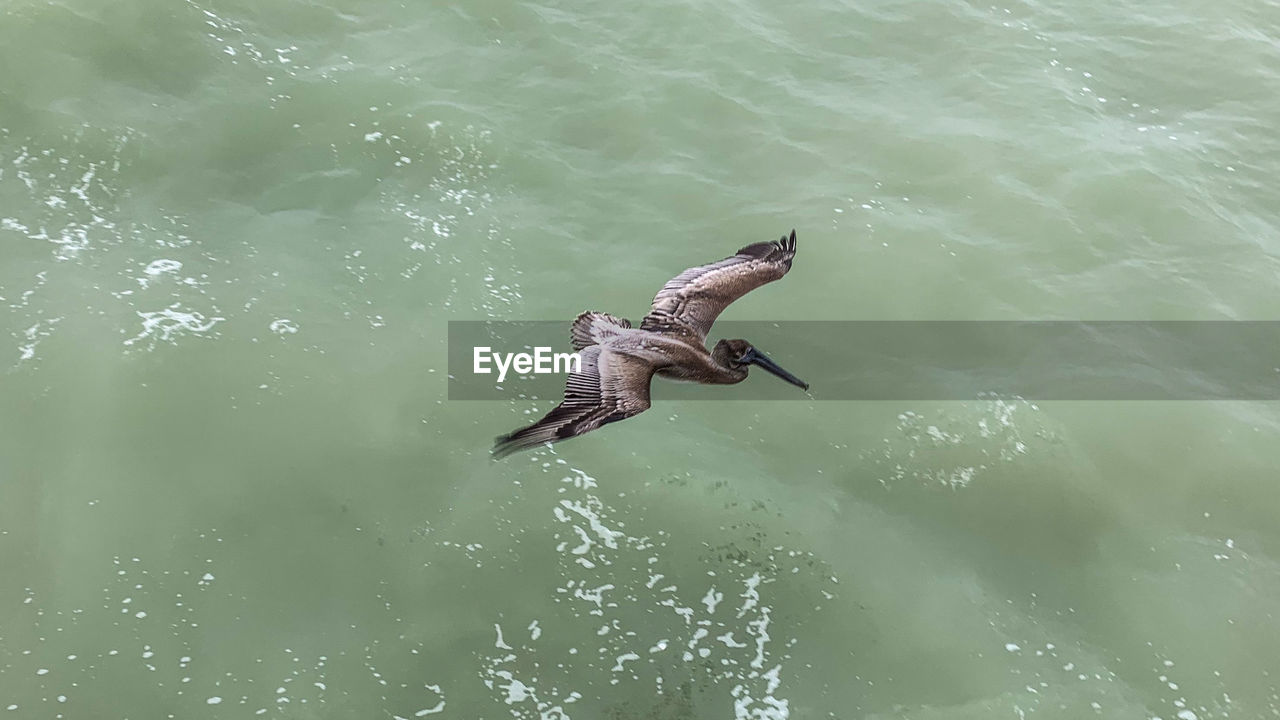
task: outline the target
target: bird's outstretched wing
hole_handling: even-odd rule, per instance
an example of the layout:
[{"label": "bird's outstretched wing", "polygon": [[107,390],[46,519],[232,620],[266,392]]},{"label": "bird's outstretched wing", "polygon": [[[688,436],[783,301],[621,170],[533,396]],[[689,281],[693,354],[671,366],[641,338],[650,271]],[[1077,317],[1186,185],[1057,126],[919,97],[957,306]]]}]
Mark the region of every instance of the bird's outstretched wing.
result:
[{"label": "bird's outstretched wing", "polygon": [[583,434],[607,424],[637,415],[650,407],[650,383],[655,367],[652,363],[600,345],[591,345],[580,350],[581,364],[579,370],[570,374],[567,381],[564,401],[536,423],[496,439],[493,451],[494,458],[500,458],[515,452],[550,442],[556,442]]},{"label": "bird's outstretched wing", "polygon": [[656,332],[684,335],[693,334],[700,341],[704,341],[714,321],[727,306],[753,289],[783,277],[791,267],[796,250],[796,237],[794,229],[789,238],[785,236],[778,241],[757,243],[742,248],[733,256],[714,263],[687,269],[665,284],[655,297],[650,313],[643,318],[640,329]]}]

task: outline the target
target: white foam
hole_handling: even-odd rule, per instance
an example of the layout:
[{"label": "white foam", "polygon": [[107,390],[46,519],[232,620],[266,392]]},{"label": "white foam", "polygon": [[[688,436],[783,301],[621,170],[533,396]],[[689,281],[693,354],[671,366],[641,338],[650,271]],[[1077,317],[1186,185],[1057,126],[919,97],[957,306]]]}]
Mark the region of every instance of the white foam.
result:
[{"label": "white foam", "polygon": [[179,304],[175,303],[167,308],[155,311],[137,311],[138,316],[142,319],[142,332],[124,342],[125,346],[131,346],[141,340],[150,339],[153,343],[157,341],[173,343],[180,335],[191,334],[201,335],[209,331],[219,322],[224,321],[222,317],[207,318],[199,312],[182,310]]}]

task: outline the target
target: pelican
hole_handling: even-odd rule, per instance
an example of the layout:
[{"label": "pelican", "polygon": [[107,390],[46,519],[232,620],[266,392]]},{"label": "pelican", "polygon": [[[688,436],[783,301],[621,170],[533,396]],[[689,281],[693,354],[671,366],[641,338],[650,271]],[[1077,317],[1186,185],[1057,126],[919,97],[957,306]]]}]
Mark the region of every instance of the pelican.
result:
[{"label": "pelican", "polygon": [[580,367],[567,378],[564,401],[535,423],[497,438],[492,452],[496,459],[518,451],[575,437],[607,424],[635,416],[650,407],[650,381],[655,374],[673,380],[710,384],[736,384],[746,379],[749,365],[755,365],[806,391],[809,385],[785,370],[744,339],[721,339],[709,353],[705,338],[716,318],[727,306],[750,291],[784,276],[790,268],[797,248],[795,230],[778,241],[750,244],[724,260],[687,269],[662,286],[638,329],[627,320],[594,310],[580,314],[571,325],[571,340],[581,359]]}]

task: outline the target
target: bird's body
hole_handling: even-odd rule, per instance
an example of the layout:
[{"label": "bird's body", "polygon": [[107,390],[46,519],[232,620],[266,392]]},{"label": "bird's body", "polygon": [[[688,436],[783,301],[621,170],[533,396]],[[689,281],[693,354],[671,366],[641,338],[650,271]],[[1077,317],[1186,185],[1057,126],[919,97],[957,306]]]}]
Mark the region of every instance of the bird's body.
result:
[{"label": "bird's body", "polygon": [[628,321],[599,311],[580,314],[571,327],[571,339],[581,358],[581,366],[566,382],[565,400],[535,424],[498,438],[493,453],[498,457],[523,449],[580,435],[603,425],[637,415],[650,407],[650,381],[655,374],[672,380],[710,384],[733,384],[745,380],[749,364],[756,364],[794,384],[807,389],[808,385],[783,370],[744,340],[720,340],[711,352],[705,346],[706,335],[715,319],[730,303],[757,287],[782,277],[790,269],[795,252],[795,231],[787,239],[750,245],[728,258],[712,264],[690,268],[664,285],[638,329]]}]

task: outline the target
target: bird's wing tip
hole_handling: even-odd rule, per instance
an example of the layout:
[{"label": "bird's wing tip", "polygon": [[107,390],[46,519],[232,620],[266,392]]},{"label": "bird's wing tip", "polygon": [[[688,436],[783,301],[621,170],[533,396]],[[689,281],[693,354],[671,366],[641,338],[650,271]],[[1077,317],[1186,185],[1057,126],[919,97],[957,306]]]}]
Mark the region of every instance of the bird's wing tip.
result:
[{"label": "bird's wing tip", "polygon": [[794,228],[791,231],[789,236],[784,234],[776,244],[774,245],[779,249],[785,252],[794,252],[796,248],[796,232]]},{"label": "bird's wing tip", "polygon": [[490,452],[491,459],[496,461],[504,458],[519,451],[523,446],[515,436],[516,432],[494,437],[494,442]]}]

